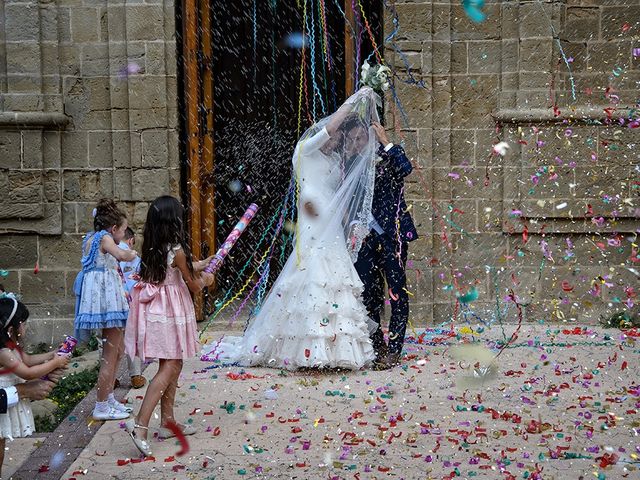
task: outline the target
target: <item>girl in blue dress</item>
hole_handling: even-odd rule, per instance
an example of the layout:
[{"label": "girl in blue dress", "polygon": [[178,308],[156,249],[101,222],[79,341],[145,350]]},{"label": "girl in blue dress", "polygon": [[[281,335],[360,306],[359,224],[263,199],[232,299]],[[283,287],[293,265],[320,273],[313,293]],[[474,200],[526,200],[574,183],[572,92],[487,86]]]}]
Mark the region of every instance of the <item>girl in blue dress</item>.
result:
[{"label": "girl in blue dress", "polygon": [[101,199],[94,211],[94,232],[88,233],[83,242],[82,269],[78,276],[74,285],[76,295],[75,334],[79,340],[87,340],[92,330],[100,330],[103,344],[97,388],[97,400],[93,413],[94,420],[120,420],[128,417],[131,410],[115,399],[113,390],[117,367],[123,351],[123,336],[129,309],[126,293],[118,269],[119,261],[133,261],[138,254],[133,250],[122,250],[118,245],[123,238],[128,224],[125,213],[110,199]]}]

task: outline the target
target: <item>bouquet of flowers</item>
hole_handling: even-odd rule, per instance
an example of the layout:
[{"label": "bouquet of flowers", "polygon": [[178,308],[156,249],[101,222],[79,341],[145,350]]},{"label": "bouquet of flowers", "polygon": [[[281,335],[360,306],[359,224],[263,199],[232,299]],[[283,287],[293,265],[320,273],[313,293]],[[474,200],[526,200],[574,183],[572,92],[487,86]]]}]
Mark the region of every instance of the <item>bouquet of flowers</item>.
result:
[{"label": "bouquet of flowers", "polygon": [[380,64],[372,66],[366,61],[362,64],[361,72],[361,76],[360,80],[361,86],[367,86],[376,91],[385,91],[389,89],[390,85],[389,79],[390,77],[391,69],[385,66]]}]

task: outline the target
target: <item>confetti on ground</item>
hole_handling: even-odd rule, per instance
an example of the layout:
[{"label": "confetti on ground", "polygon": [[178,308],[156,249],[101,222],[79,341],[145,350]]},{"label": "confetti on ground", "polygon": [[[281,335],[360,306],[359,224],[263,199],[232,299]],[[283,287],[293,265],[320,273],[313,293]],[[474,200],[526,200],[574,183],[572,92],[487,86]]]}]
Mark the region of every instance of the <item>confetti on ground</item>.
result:
[{"label": "confetti on ground", "polygon": [[[283,372],[261,368],[221,367],[215,379],[198,359],[186,361],[176,400],[177,418],[199,429],[190,440],[190,453],[179,458],[180,443],[175,440],[152,440],[155,458],[141,463],[133,445],[113,421],[105,424],[63,478],[70,478],[73,472],[86,471],[88,477],[132,479],[161,474],[167,479],[177,472],[196,478],[330,478],[334,479],[375,478],[523,478],[535,479],[592,478],[610,479],[631,478],[638,474],[640,451],[640,384],[632,365],[639,365],[638,330],[623,331],[589,326],[563,328],[541,325],[524,325],[517,340],[501,353],[492,380],[470,384],[464,390],[456,386],[462,376],[469,376],[495,357],[503,341],[501,328],[490,328],[478,336],[443,329],[420,332],[423,342],[407,341],[402,365],[390,371]],[[92,452],[106,449],[111,454],[97,458]],[[425,340],[439,336],[445,339],[439,344]],[[508,338],[515,326],[504,326]],[[277,391],[277,396],[265,396],[268,391]],[[464,345],[454,351],[450,345]]]}]

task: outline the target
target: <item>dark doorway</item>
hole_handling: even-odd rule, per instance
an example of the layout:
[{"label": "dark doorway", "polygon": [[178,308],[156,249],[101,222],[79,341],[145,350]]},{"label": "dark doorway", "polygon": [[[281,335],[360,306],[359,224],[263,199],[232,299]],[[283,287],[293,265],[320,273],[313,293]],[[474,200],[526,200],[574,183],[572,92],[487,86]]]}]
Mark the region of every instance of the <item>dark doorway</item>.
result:
[{"label": "dark doorway", "polygon": [[[191,29],[195,29],[200,54],[190,59],[198,62],[198,99],[184,84],[181,110],[184,114],[183,121],[184,199],[192,204],[194,196],[188,191],[197,187],[189,173],[197,161],[201,161],[200,176],[210,179],[215,206],[215,243],[221,243],[249,204],[253,202],[259,205],[260,211],[218,274],[218,290],[224,292],[250,258],[257,264],[260,253],[254,248],[281,207],[289,186],[292,172],[291,157],[297,139],[313,122],[335,111],[354,87],[355,56],[357,36],[361,63],[373,50],[369,31],[356,26],[363,23],[362,9],[377,43],[381,45],[382,25],[381,1],[365,1],[353,11],[351,0],[303,0],[297,1],[259,0],[208,0],[195,5],[198,15],[197,25],[182,22],[179,44],[183,44]],[[200,143],[200,157],[195,158],[189,130],[197,127],[187,119],[189,102],[200,102],[198,113],[202,118],[196,132],[203,137],[212,136],[213,152],[207,152],[206,141]],[[205,232],[199,239],[201,256],[205,256],[215,247]],[[281,266],[282,255],[275,255],[270,274],[274,279]],[[213,84],[211,105],[206,105],[206,91]],[[207,132],[207,116],[212,111],[212,132]],[[202,209],[190,205],[191,215],[202,215]],[[183,70],[188,67],[189,56],[185,54],[181,59]],[[212,169],[206,168],[205,158],[212,153]],[[204,230],[208,219],[197,218]],[[244,272],[245,276],[254,271],[249,266]],[[210,55],[204,42],[211,42]],[[285,237],[281,234],[276,241],[283,242]],[[181,11],[188,7],[184,0]],[[201,31],[209,23],[210,30]],[[204,2],[209,10],[203,13]]]}]

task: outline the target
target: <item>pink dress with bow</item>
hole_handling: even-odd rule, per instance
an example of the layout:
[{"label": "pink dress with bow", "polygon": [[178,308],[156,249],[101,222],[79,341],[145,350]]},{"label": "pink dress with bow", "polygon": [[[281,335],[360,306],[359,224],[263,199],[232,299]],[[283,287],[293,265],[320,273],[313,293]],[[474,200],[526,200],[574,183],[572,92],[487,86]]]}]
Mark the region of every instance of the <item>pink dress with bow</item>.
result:
[{"label": "pink dress with bow", "polygon": [[151,284],[140,281],[131,290],[131,301],[125,336],[125,351],[132,358],[138,355],[144,362],[146,358],[168,359],[183,359],[195,356],[200,347],[197,338],[197,326],[193,302],[187,286],[178,268],[172,266],[178,246],[168,251],[166,279],[160,284]]}]

